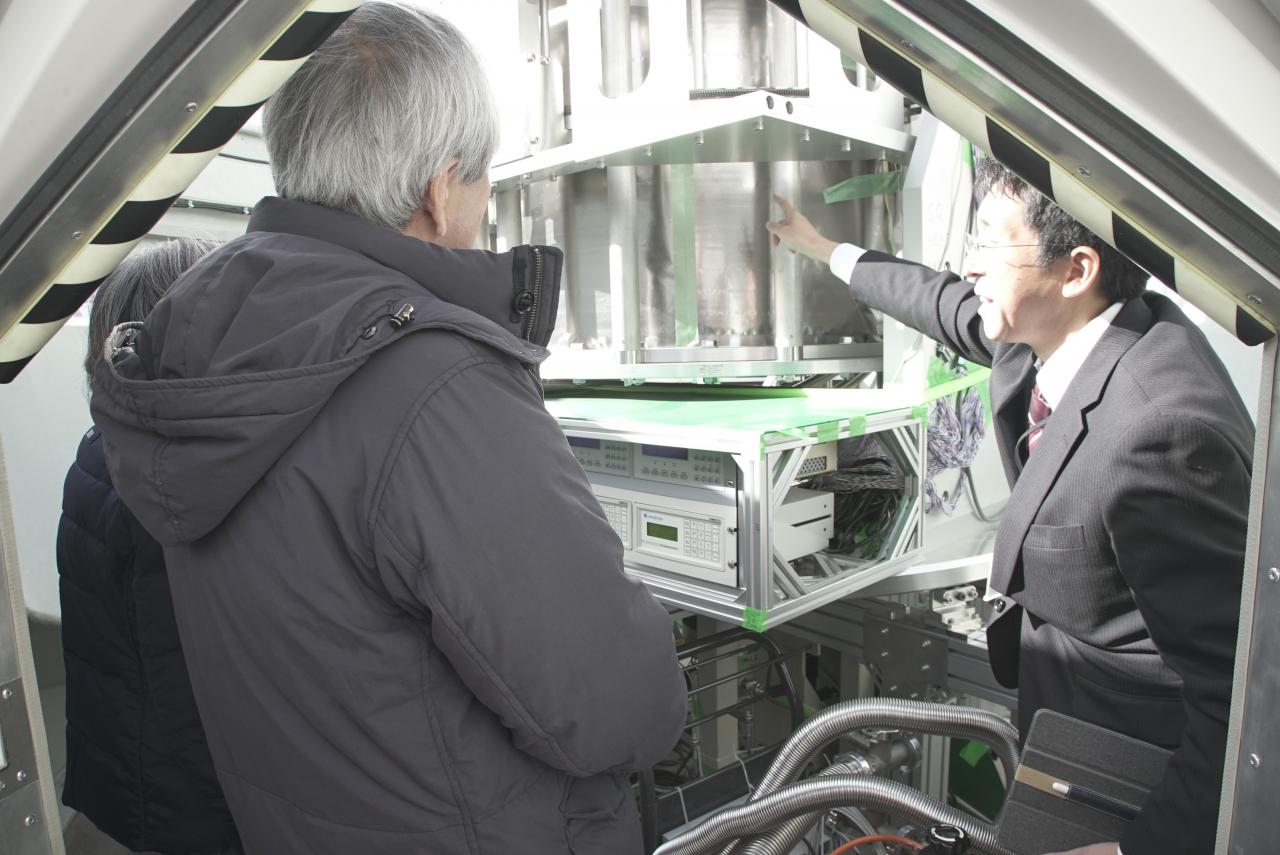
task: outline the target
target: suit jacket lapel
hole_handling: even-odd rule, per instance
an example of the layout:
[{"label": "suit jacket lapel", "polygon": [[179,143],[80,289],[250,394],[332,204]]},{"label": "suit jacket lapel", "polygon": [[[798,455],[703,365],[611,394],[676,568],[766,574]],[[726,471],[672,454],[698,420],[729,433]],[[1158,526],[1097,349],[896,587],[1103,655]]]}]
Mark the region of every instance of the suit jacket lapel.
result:
[{"label": "suit jacket lapel", "polygon": [[[1023,542],[1049,491],[1086,430],[1086,414],[1098,403],[1119,360],[1151,325],[1151,312],[1140,298],[1128,302],[1112,322],[1069,385],[1064,397],[1047,421],[1036,447],[1018,477],[997,533],[993,557],[991,586],[1002,593],[1012,594],[1023,588],[1020,560]],[[1006,457],[1017,461],[1017,449],[1010,444],[1004,444],[1002,436],[1002,447],[1006,449]],[[1022,417],[1022,426],[1026,426],[1025,411]]]}]

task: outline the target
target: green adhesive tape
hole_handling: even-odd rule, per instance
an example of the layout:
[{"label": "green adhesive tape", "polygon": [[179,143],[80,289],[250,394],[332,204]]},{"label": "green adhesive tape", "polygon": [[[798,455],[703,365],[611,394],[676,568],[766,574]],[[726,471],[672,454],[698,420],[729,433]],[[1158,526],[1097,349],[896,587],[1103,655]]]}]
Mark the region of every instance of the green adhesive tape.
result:
[{"label": "green adhesive tape", "polygon": [[867,431],[867,418],[864,416],[852,416],[849,420],[849,431],[850,437],[856,437],[865,435]]},{"label": "green adhesive tape", "polygon": [[750,631],[765,632],[767,621],[767,613],[766,611],[744,606],[742,626]]},{"label": "green adhesive tape", "polygon": [[927,424],[929,416],[929,409],[927,405],[917,405],[912,407],[912,415],[915,419]]},{"label": "green adhesive tape", "polygon": [[963,760],[971,766],[976,766],[988,754],[988,750],[986,746],[976,741],[968,741],[966,745],[960,750],[959,755]]},{"label": "green adhesive tape", "polygon": [[900,170],[888,172],[867,174],[853,177],[823,190],[824,202],[828,204],[883,195],[890,195],[901,191],[905,185],[905,172]]}]

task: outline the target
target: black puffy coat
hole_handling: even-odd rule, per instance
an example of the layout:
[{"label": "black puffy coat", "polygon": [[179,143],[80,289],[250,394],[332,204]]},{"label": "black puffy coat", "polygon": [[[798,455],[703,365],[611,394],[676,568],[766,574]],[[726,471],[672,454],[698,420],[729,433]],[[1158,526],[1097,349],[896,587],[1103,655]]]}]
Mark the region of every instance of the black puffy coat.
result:
[{"label": "black puffy coat", "polygon": [[201,722],[197,712],[177,630],[162,550],[123,504],[108,475],[100,434],[93,428],[84,437],[66,479],[57,542],[64,651],[67,675],[67,772],[63,802],[86,815],[103,831],[129,849],[172,854],[221,852],[234,842],[235,830],[215,774]]}]

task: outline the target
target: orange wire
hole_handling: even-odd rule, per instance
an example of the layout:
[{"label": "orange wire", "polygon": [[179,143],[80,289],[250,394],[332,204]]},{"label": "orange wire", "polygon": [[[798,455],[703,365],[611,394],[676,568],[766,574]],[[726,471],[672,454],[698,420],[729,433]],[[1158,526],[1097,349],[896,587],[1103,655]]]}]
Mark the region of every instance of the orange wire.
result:
[{"label": "orange wire", "polygon": [[847,855],[860,846],[875,843],[895,843],[909,846],[917,850],[924,848],[922,844],[902,836],[889,834],[877,834],[855,839],[843,844],[828,855]]}]

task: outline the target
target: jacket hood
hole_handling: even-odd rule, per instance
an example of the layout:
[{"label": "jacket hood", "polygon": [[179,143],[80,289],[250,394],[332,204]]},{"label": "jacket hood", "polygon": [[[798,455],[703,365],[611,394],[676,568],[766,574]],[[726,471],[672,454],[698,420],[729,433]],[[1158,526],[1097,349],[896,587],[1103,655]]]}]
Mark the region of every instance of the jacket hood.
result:
[{"label": "jacket hood", "polygon": [[194,541],[214,530],[311,422],[337,389],[377,352],[410,334],[432,329],[453,331],[494,348],[531,367],[544,360],[556,309],[561,253],[555,248],[522,246],[505,253],[449,249],[410,238],[339,211],[270,197],[256,206],[247,234],[216,250],[183,275],[143,323],[124,324],[112,333],[94,376],[91,412],[105,442],[112,478],[125,502],[151,534],[165,546]]}]

